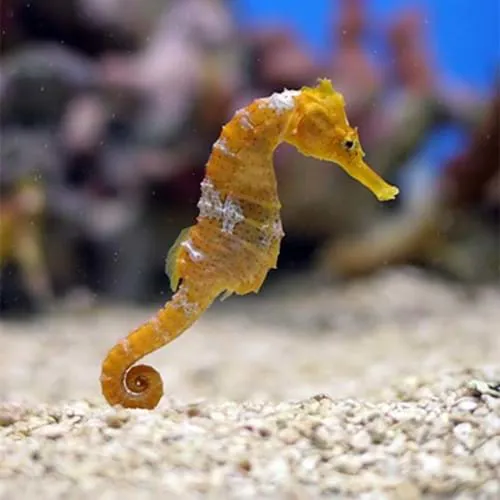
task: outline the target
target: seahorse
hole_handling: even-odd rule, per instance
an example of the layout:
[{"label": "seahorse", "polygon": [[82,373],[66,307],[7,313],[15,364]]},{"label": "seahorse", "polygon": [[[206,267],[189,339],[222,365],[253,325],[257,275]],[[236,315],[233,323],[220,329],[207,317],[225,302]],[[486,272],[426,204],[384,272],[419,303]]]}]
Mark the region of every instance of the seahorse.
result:
[{"label": "seahorse", "polygon": [[385,181],[363,161],[365,155],[359,140],[357,128],[349,126],[344,99],[328,79],[320,79],[316,86],[273,93],[270,97],[256,99],[246,107],[237,111],[229,122],[222,127],[221,135],[214,144],[205,169],[205,176],[201,183],[201,195],[197,205],[199,214],[194,225],[183,230],[168,253],[165,266],[174,295],[149,321],[134,330],[110,350],[102,365],[101,382],[102,393],[109,404],[132,408],[152,409],[157,406],[163,394],[163,382],[158,372],[148,365],[134,365],[138,360],[168,344],[188,329],[219,296],[223,299],[233,294],[242,295],[259,291],[269,271],[276,268],[281,243],[284,233],[280,217],[280,206],[273,163],[273,152],[281,142],[289,143],[304,155],[335,163],[372,192],[381,201],[394,199],[400,190]]}]

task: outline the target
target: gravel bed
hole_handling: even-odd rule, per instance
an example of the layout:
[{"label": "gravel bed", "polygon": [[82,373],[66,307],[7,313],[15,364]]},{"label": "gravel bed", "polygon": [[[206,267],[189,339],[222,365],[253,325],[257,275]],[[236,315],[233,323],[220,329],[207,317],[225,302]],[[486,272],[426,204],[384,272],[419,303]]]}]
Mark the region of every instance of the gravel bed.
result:
[{"label": "gravel bed", "polygon": [[167,395],[155,411],[113,409],[106,406],[99,393],[98,379],[101,359],[112,343],[151,314],[151,310],[107,306],[60,312],[30,322],[0,322],[3,360],[0,375],[0,499],[160,498],[277,498],[290,499],[329,498],[390,499],[500,499],[500,334],[500,290],[493,288],[464,289],[409,271],[398,271],[336,288],[309,284],[307,280],[270,287],[260,298],[235,298],[219,304],[177,342],[146,359],[163,375]]}]

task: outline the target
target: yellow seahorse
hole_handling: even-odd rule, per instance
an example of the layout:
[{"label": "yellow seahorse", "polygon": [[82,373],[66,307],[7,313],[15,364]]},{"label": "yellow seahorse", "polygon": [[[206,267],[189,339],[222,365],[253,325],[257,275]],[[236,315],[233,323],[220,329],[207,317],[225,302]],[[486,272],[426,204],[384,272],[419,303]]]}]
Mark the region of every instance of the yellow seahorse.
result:
[{"label": "yellow seahorse", "polygon": [[196,224],[182,231],[167,257],[167,270],[175,295],[154,317],[133,331],[110,350],[102,365],[101,384],[103,394],[109,404],[132,408],[155,408],[163,394],[162,379],[156,370],[146,365],[133,365],[140,359],[175,339],[196,321],[218,296],[258,292],[269,270],[276,267],[283,232],[280,217],[280,205],[272,159],[274,150],[283,141],[292,145],[305,155],[335,163],[373,192],[380,201],[394,199],[399,189],[388,184],[363,162],[364,153],[359,141],[357,130],[349,125],[346,115],[344,98],[327,79],[320,79],[317,86],[274,93],[270,97],[257,99],[248,106],[236,112],[215,143],[206,167],[206,173],[201,185],[201,196],[198,203],[199,213]]}]

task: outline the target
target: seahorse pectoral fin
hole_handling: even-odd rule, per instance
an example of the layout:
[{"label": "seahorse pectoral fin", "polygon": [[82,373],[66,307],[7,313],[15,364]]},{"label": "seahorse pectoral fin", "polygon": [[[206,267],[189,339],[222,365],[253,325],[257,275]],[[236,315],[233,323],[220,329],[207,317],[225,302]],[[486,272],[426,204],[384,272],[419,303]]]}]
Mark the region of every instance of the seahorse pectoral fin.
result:
[{"label": "seahorse pectoral fin", "polygon": [[165,263],[165,271],[168,276],[170,280],[170,285],[172,290],[175,291],[177,289],[180,277],[178,271],[177,262],[177,258],[182,248],[181,245],[189,236],[189,232],[192,226],[190,226],[182,230],[174,243],[168,252]]},{"label": "seahorse pectoral fin", "polygon": [[379,201],[386,201],[394,199],[399,192],[398,188],[389,184],[373,170],[360,158],[349,164],[340,165],[350,176],[357,180],[374,194]]}]

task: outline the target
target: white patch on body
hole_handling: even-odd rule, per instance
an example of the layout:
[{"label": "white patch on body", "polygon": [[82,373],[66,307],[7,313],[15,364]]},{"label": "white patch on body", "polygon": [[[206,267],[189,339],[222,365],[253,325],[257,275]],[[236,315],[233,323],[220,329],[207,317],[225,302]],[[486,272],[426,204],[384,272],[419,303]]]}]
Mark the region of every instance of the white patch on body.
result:
[{"label": "white patch on body", "polygon": [[262,99],[260,101],[264,106],[274,110],[279,114],[280,114],[293,109],[295,105],[295,98],[302,92],[298,90],[288,90],[286,89],[280,93],[273,93],[270,97]]},{"label": "white patch on body", "polygon": [[222,223],[222,231],[226,233],[232,233],[236,225],[244,220],[244,214],[239,204],[228,196],[223,203],[220,195],[209,178],[205,178],[201,184],[201,196],[197,206],[200,211],[200,216],[220,220]]},{"label": "white patch on body", "polygon": [[282,225],[281,221],[278,216],[272,223],[263,224],[261,228],[261,236],[259,241],[262,246],[266,248],[270,246],[272,242],[277,240],[281,240],[285,234]]},{"label": "white patch on body", "polygon": [[188,317],[199,312],[199,307],[196,303],[189,301],[187,293],[187,287],[182,285],[181,285],[175,295],[174,299],[171,303],[174,308],[181,308]]},{"label": "white patch on body", "polygon": [[227,142],[225,138],[221,137],[214,143],[213,148],[218,150],[225,154],[226,155],[231,157],[235,157],[238,155],[237,154],[231,151],[228,147]]},{"label": "white patch on body", "polygon": [[224,202],[222,218],[222,231],[226,233],[232,233],[236,225],[244,220],[245,218],[242,210],[238,203],[234,201],[228,196]]},{"label": "white patch on body", "polygon": [[278,218],[274,221],[273,226],[273,234],[275,238],[281,238],[285,236],[281,220]]},{"label": "white patch on body", "polygon": [[150,322],[154,330],[155,334],[159,335],[160,334],[162,333],[161,330],[160,322],[156,314],[150,320]]},{"label": "white patch on body", "polygon": [[248,111],[245,109],[238,111],[237,115],[239,119],[239,123],[240,125],[243,129],[250,130],[254,128],[254,126],[250,119],[250,115]]},{"label": "white patch on body", "polygon": [[125,339],[120,340],[120,344],[126,356],[128,356],[129,355],[131,351],[128,338],[123,338]]},{"label": "white patch on body", "polygon": [[200,216],[210,218],[219,218],[223,208],[223,204],[221,200],[220,195],[209,178],[205,177],[201,184],[201,195],[199,200],[197,206],[200,211]]},{"label": "white patch on body", "polygon": [[200,251],[195,248],[191,240],[189,239],[182,242],[181,246],[186,249],[192,261],[197,262],[198,262],[204,259],[204,254]]}]

